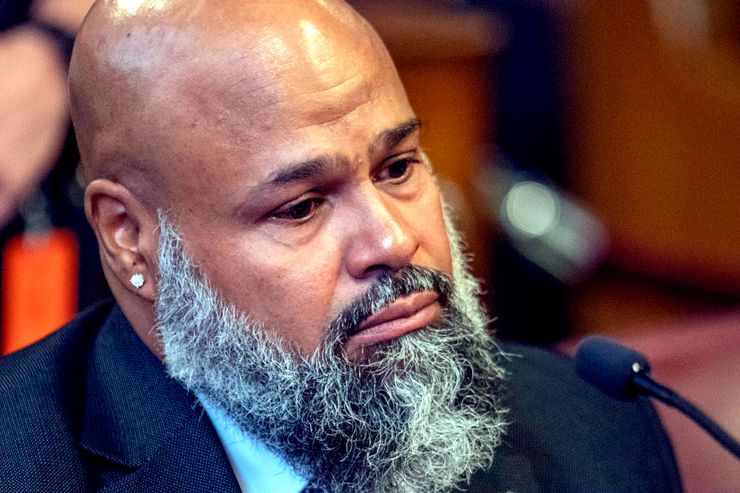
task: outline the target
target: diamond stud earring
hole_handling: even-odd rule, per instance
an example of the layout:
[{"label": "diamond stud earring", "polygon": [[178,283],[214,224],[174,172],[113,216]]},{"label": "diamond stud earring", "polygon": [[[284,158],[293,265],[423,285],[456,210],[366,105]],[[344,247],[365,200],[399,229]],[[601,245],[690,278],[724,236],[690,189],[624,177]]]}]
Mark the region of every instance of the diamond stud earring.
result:
[{"label": "diamond stud earring", "polygon": [[138,292],[139,288],[143,286],[145,282],[144,276],[140,273],[136,273],[131,276],[131,277],[129,281],[131,285],[135,287]]}]

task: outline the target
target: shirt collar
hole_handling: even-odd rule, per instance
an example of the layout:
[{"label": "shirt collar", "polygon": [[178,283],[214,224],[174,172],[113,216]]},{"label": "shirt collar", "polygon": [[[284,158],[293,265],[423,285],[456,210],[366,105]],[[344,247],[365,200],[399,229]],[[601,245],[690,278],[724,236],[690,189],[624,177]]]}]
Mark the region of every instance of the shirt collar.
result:
[{"label": "shirt collar", "polygon": [[216,431],[230,461],[233,470],[242,490],[249,493],[271,493],[277,491],[288,493],[300,493],[308,482],[295,472],[283,459],[266,448],[262,443],[243,432],[233,420],[220,408],[212,403],[202,395],[198,394],[199,399],[207,413]]}]

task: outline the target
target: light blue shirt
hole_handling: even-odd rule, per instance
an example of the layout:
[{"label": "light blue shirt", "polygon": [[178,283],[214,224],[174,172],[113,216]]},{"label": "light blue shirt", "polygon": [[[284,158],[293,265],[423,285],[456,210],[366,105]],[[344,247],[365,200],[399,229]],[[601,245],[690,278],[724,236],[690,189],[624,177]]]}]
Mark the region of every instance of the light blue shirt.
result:
[{"label": "light blue shirt", "polygon": [[288,465],[281,458],[270,451],[261,443],[241,431],[233,420],[218,407],[214,405],[201,395],[197,395],[207,413],[216,431],[230,461],[231,465],[242,491],[246,493],[298,493],[307,485],[307,481],[301,477]]}]

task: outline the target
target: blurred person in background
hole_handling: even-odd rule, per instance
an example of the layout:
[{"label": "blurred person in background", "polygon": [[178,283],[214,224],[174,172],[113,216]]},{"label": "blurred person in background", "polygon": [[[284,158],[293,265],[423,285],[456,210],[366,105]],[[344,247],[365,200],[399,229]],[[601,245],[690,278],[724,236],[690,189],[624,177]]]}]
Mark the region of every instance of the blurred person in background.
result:
[{"label": "blurred person in background", "polygon": [[0,153],[0,226],[5,226],[11,221],[25,199],[34,192],[56,163],[62,150],[69,126],[69,117],[66,85],[68,64],[74,34],[91,4],[92,0],[53,0],[21,1],[3,0],[0,4],[0,67]]},{"label": "blurred person in background", "polygon": [[75,33],[91,4],[91,0],[41,0],[31,1],[1,0],[0,5],[0,153],[0,247],[2,253],[0,353],[7,353],[33,342],[73,316],[77,310],[105,297],[108,293],[97,258],[94,237],[84,218],[82,191],[77,174],[79,157],[70,123],[67,90],[67,69]]}]

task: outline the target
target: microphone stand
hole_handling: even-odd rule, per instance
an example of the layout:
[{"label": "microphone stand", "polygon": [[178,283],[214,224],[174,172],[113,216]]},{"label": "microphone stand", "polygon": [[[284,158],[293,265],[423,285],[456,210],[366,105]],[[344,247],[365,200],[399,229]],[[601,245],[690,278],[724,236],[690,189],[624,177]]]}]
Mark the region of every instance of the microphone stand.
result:
[{"label": "microphone stand", "polygon": [[633,368],[634,374],[631,380],[634,385],[639,388],[650,396],[654,397],[668,405],[673,407],[684,413],[694,421],[737,458],[740,459],[740,444],[716,423],[693,404],[679,395],[675,392],[653,380],[639,363],[634,363]]}]

